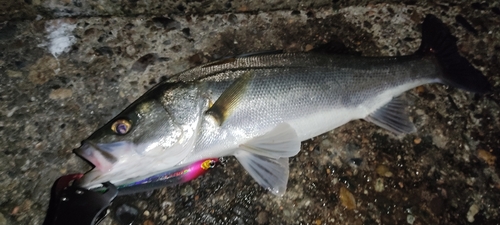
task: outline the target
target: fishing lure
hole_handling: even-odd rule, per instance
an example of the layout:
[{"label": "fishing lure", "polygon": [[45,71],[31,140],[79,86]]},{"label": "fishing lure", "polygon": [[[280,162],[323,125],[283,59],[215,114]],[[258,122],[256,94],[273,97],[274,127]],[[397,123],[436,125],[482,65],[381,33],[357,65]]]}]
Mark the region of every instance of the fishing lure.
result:
[{"label": "fishing lure", "polygon": [[209,170],[221,164],[218,158],[211,158],[197,161],[189,165],[180,167],[148,177],[144,179],[130,183],[122,185],[117,186],[118,191],[118,195],[126,195],[155,189],[167,186],[171,186],[188,182],[204,174]]}]

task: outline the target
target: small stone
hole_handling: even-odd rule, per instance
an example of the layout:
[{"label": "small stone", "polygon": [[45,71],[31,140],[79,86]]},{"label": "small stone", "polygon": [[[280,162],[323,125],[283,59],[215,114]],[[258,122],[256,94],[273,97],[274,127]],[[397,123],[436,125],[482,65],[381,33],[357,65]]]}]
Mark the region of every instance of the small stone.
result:
[{"label": "small stone", "polygon": [[445,148],[448,142],[448,138],[444,136],[442,130],[436,129],[433,133],[432,140],[434,144],[435,145],[439,148]]},{"label": "small stone", "polygon": [[84,36],[88,37],[88,36],[92,37],[96,35],[98,32],[95,28],[88,28],[90,29],[85,30],[83,34],[84,34]]},{"label": "small stone", "polygon": [[241,6],[238,8],[237,9],[238,12],[244,12],[248,11],[248,7],[246,5],[242,5],[244,6]]},{"label": "small stone", "polygon": [[425,87],[423,86],[419,86],[415,88],[415,90],[419,95],[425,93]]},{"label": "small stone", "polygon": [[22,77],[22,72],[20,71],[8,70],[6,71],[7,75],[8,76],[12,78],[17,78]]},{"label": "small stone", "polygon": [[478,152],[478,157],[484,161],[490,166],[494,166],[495,165],[496,157],[488,151],[487,151],[483,149],[479,149]]},{"label": "small stone", "polygon": [[305,52],[311,51],[314,47],[312,46],[314,45],[308,44],[305,46]]},{"label": "small stone", "polygon": [[414,223],[415,219],[416,218],[412,215],[411,214],[407,215],[407,223],[411,225]]},{"label": "small stone", "polygon": [[[26,199],[20,206],[20,210],[24,212],[30,211],[33,204],[33,201],[28,199]],[[29,160],[28,161],[29,163]]]},{"label": "small stone", "polygon": [[58,89],[52,90],[50,94],[49,93],[49,98],[55,100],[65,99],[71,97],[73,92],[72,91],[71,89],[59,88],[61,89]]},{"label": "small stone", "polygon": [[264,211],[260,211],[262,212],[259,212],[256,218],[256,222],[259,224],[267,224],[268,222],[268,213]]},{"label": "small stone", "polygon": [[147,220],[143,222],[143,225],[154,225],[154,222],[150,220]]},{"label": "small stone", "polygon": [[377,178],[375,182],[374,189],[375,187],[375,191],[380,192],[384,191],[384,182],[383,178]]},{"label": "small stone", "polygon": [[35,144],[35,149],[38,150],[42,150],[44,145],[44,143],[42,142],[37,142],[39,143]]},{"label": "small stone", "polygon": [[321,225],[322,224],[322,220],[321,219],[317,219],[316,221],[315,219],[315,224],[317,225]]},{"label": "small stone", "polygon": [[389,169],[387,166],[383,165],[379,165],[376,169],[377,174],[380,176],[388,177],[392,177],[393,175],[393,174]]},{"label": "small stone", "polygon": [[58,65],[59,65],[57,61],[54,57],[50,56],[45,56],[41,58],[34,64],[34,65],[30,67],[30,71],[28,77],[28,78],[32,83],[37,84],[43,84],[54,77],[56,74],[56,69],[58,69]]},{"label": "small stone", "polygon": [[346,188],[342,186],[340,189],[340,195],[339,197],[343,206],[350,210],[352,210],[356,208],[356,202],[353,194]]},{"label": "small stone", "polygon": [[130,56],[134,56],[136,54],[136,50],[134,46],[132,45],[130,45],[126,47],[126,53]]},{"label": "small stone", "polygon": [[14,114],[19,108],[18,106],[15,106],[7,112],[6,116],[8,117],[12,117]]},{"label": "small stone", "polygon": [[143,215],[147,217],[151,214],[150,213],[147,209],[146,211],[144,211]]},{"label": "small stone", "polygon": [[160,217],[161,222],[162,221],[166,221],[167,220],[167,216],[165,215],[164,215]]},{"label": "small stone", "polygon": [[0,213],[0,225],[6,225],[7,224],[7,220],[6,219],[2,213]]},{"label": "small stone", "polygon": [[15,206],[11,212],[11,215],[17,215],[19,212],[20,207],[19,206]]},{"label": "small stone", "polygon": [[174,204],[173,203],[169,201],[165,201],[161,203],[161,207],[164,209],[168,207],[170,207]]},{"label": "small stone", "polygon": [[124,204],[116,208],[116,212],[115,210],[116,219],[120,222],[120,224],[128,225],[133,224],[134,220],[136,219],[138,214],[138,210],[137,209],[126,204]]},{"label": "small stone", "polygon": [[414,143],[418,145],[419,144],[421,143],[422,139],[419,137],[417,137],[414,139]]},{"label": "small stone", "polygon": [[470,207],[468,212],[467,213],[467,218],[468,222],[472,223],[475,220],[474,217],[479,211],[479,207],[475,204],[472,204]]},{"label": "small stone", "polygon": [[476,178],[474,177],[467,177],[465,181],[467,185],[472,186],[473,186],[476,181]]},{"label": "small stone", "polygon": [[182,187],[180,194],[183,196],[190,196],[194,194],[194,190],[190,185],[186,185],[183,189]]}]

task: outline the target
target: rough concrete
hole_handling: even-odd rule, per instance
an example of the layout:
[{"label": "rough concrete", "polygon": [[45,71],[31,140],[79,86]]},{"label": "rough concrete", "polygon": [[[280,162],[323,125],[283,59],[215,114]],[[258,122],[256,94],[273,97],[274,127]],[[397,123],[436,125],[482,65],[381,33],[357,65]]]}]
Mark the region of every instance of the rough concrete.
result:
[{"label": "rough concrete", "polygon": [[174,0],[113,0],[109,1],[97,0],[26,0],[22,1],[12,0],[3,0],[0,4],[0,22],[12,20],[41,19],[41,18],[50,19],[66,17],[96,17],[111,16],[130,17],[141,16],[176,15],[227,13],[256,13],[262,11],[291,10],[305,10],[313,8],[326,7],[331,7],[335,9],[339,9],[351,5],[362,5],[384,3],[398,3],[418,5],[426,5],[428,1],[422,1],[406,0],[402,1],[392,0],[379,0],[375,1],[365,0],[354,0],[349,1],[337,0],[333,1],[321,0],[311,1],[289,0],[270,0],[266,1],[230,0],[223,1],[211,0],[196,0],[192,1]]},{"label": "rough concrete", "polygon": [[173,0],[164,1],[160,0],[118,0],[106,1],[92,0],[88,1],[82,0],[27,0],[23,1],[9,0],[4,0],[4,3],[0,3],[0,22],[16,19],[27,19],[46,18],[51,19],[63,17],[90,17],[117,16],[126,17],[167,15],[176,14],[206,14],[236,12],[247,12],[270,11],[289,9],[305,9],[332,5],[332,1],[323,0],[315,1],[283,0],[263,1],[229,0],[225,1],[209,0],[197,0],[193,1]]},{"label": "rough concrete", "polygon": [[[322,7],[293,5],[281,8],[263,8],[263,3],[247,4],[263,11],[249,13],[235,10],[226,13],[223,8],[200,14],[188,10],[184,13],[158,15],[144,11],[124,16],[93,14],[89,17],[13,21],[0,23],[0,172],[0,224],[42,224],[52,182],[63,174],[85,171],[89,167],[70,152],[83,139],[156,83],[186,69],[224,56],[266,50],[304,51],[333,39],[341,42],[364,55],[381,56],[410,54],[419,47],[419,23],[425,14],[433,13],[444,21],[458,39],[460,52],[485,74],[495,87],[492,93],[482,96],[439,85],[429,85],[406,92],[417,133],[398,137],[365,121],[355,121],[303,143],[303,150],[291,160],[290,178],[287,193],[280,199],[260,188],[233,158],[227,158],[226,166],[217,168],[193,182],[148,193],[118,198],[111,208],[111,214],[102,224],[118,224],[114,217],[117,208],[125,204],[138,209],[139,215],[134,224],[457,224],[500,224],[500,200],[499,94],[498,90],[500,69],[499,63],[500,35],[498,3],[476,4],[461,2],[429,2],[425,4],[350,3],[339,1]],[[461,14],[476,31],[477,35],[455,18]],[[45,1],[27,1],[41,4]]]}]

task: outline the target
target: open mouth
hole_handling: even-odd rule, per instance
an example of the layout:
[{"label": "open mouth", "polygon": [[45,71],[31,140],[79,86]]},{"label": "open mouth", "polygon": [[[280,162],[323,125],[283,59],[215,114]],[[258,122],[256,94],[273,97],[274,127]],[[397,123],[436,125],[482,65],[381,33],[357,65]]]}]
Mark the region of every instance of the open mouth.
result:
[{"label": "open mouth", "polygon": [[104,148],[100,146],[89,141],[84,141],[80,147],[80,148],[74,150],[74,153],[89,163],[94,166],[94,168],[104,172],[111,170],[114,163],[117,162],[117,158]]}]

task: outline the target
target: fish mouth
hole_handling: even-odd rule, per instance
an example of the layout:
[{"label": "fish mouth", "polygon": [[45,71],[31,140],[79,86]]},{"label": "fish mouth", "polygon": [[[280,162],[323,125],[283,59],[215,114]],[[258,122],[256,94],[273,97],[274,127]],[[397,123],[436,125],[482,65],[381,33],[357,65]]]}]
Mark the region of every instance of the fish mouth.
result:
[{"label": "fish mouth", "polygon": [[97,144],[90,141],[83,141],[81,146],[79,148],[74,150],[74,153],[86,161],[90,164],[96,169],[103,172],[110,171],[114,163],[115,163],[119,160],[109,152],[103,149]]}]

